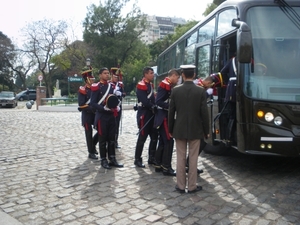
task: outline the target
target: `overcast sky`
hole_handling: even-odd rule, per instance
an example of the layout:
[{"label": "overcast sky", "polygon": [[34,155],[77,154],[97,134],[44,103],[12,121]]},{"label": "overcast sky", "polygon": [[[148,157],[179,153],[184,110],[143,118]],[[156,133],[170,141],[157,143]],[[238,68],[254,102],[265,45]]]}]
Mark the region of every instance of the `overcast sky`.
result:
[{"label": "overcast sky", "polygon": [[[48,1],[40,0],[6,0],[1,2],[0,23],[0,30],[11,39],[15,42],[20,42],[20,29],[25,27],[27,22],[36,21],[44,19],[65,20],[73,25],[71,26],[76,33],[81,34],[82,30],[82,22],[86,16],[88,6],[92,4],[99,5],[100,0],[52,0]],[[200,20],[204,17],[202,15],[206,8],[208,3],[212,3],[213,0],[185,0],[181,2],[172,0],[138,0],[138,5],[143,13],[151,15],[177,17],[185,18],[187,20]],[[128,6],[129,10],[131,5],[129,2]],[[75,36],[80,40],[82,37]],[[104,0],[100,2],[104,3]],[[132,3],[135,0],[131,0]]]}]

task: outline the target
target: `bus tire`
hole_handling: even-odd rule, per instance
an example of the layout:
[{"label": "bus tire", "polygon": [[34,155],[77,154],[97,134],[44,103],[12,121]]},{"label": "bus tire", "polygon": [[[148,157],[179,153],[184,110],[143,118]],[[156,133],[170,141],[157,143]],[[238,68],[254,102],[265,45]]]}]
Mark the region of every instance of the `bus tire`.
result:
[{"label": "bus tire", "polygon": [[214,155],[225,156],[230,154],[230,148],[227,146],[222,142],[220,142],[220,143],[216,145],[212,145],[207,143],[203,150],[205,153]]}]

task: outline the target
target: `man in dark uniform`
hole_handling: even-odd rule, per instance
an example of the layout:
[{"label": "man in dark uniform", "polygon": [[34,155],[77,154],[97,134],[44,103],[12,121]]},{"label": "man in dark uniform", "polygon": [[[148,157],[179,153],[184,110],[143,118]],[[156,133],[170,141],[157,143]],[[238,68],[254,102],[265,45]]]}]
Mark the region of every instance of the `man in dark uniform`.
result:
[{"label": "man in dark uniform", "polygon": [[119,68],[114,67],[110,69],[111,75],[111,81],[114,85],[114,92],[113,92],[118,98],[120,102],[120,110],[116,118],[116,148],[121,148],[119,145],[118,141],[120,125],[121,120],[122,116],[122,100],[125,96],[124,87],[122,80],[122,73],[120,69],[121,68]]},{"label": "man in dark uniform", "polygon": [[171,94],[171,88],[177,84],[180,76],[178,72],[174,69],[171,69],[168,73],[168,77],[161,81],[157,90],[156,100],[156,104],[158,108],[157,112],[155,115],[154,124],[154,128],[158,129],[159,135],[159,144],[156,153],[155,158],[155,162],[154,166],[157,172],[161,169],[164,175],[172,176],[176,176],[176,172],[173,170],[171,165],[174,142],[173,138],[170,137],[168,127],[168,118],[169,98]]},{"label": "man in dark uniform", "polygon": [[150,142],[148,152],[148,164],[153,164],[155,160],[155,153],[157,145],[158,132],[153,126],[154,116],[156,109],[154,93],[154,87],[152,82],[154,78],[154,70],[150,67],[145,67],[143,70],[143,78],[137,85],[136,92],[138,104],[137,118],[137,122],[139,130],[137,143],[136,144],[135,155],[135,159],[134,164],[138,167],[145,167],[142,160],[142,153],[144,146],[144,144],[149,134],[150,137]]},{"label": "man in dark uniform", "polygon": [[212,85],[217,86],[222,86],[225,84],[227,84],[226,92],[225,97],[225,106],[227,107],[228,111],[228,116],[229,118],[226,133],[226,138],[230,145],[230,142],[234,142],[236,141],[234,135],[234,134],[236,130],[235,126],[236,120],[236,88],[237,66],[236,57],[232,57],[227,63],[221,70],[219,73],[216,73],[211,75],[203,80],[202,81],[204,87],[211,87]]},{"label": "man in dark uniform", "polygon": [[93,128],[92,128],[94,121],[95,115],[95,111],[90,104],[91,90],[91,86],[95,79],[92,74],[92,68],[90,67],[88,68],[84,68],[82,73],[81,74],[85,82],[85,85],[79,87],[78,96],[78,106],[79,104],[78,110],[81,111],[81,116],[82,126],[84,127],[85,131],[86,142],[88,151],[88,157],[92,159],[97,159],[99,158],[95,155],[99,153],[96,150],[96,145],[98,141],[98,136],[97,132],[93,137]]},{"label": "man in dark uniform", "polygon": [[94,124],[98,132],[99,145],[101,164],[103,168],[107,169],[111,169],[111,166],[118,167],[123,167],[123,165],[118,163],[116,159],[115,152],[115,145],[116,123],[116,117],[118,112],[120,108],[117,104],[112,108],[107,104],[110,98],[114,98],[113,92],[114,88],[112,83],[108,81],[110,77],[109,71],[106,67],[99,70],[100,82],[91,86],[92,93],[91,98],[91,106],[96,109],[96,114]]}]

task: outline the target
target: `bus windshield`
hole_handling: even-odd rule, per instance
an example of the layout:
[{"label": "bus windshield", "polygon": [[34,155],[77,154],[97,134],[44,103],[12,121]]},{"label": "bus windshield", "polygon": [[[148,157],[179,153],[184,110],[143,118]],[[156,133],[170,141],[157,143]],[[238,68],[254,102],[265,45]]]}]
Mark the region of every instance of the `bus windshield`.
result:
[{"label": "bus windshield", "polygon": [[[253,41],[253,60],[252,64],[246,64],[242,69],[245,75],[243,85],[245,94],[251,97],[264,100],[270,100],[288,102],[300,102],[300,72],[299,68],[300,58],[300,20],[298,19],[300,14],[300,7],[294,7],[292,11],[283,10],[279,7],[266,7],[260,6],[250,8],[247,13],[247,22],[251,28]],[[294,15],[292,19],[289,15]]]}]

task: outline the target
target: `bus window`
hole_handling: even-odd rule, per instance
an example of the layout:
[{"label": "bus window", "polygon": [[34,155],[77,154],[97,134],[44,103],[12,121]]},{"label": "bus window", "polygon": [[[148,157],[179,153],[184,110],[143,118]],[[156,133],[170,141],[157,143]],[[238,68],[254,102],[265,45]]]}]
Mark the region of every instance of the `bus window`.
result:
[{"label": "bus window", "polygon": [[185,42],[184,40],[179,43],[178,44],[176,47],[176,64],[175,68],[179,68],[181,64],[182,65],[183,64],[184,54],[185,46]]},{"label": "bus window", "polygon": [[202,27],[199,29],[198,42],[199,43],[210,39],[214,39],[215,27],[215,18],[214,18],[211,20]]},{"label": "bus window", "polygon": [[210,73],[210,51],[211,53],[210,45],[204,45],[197,49],[197,66],[196,64],[198,71],[197,69],[197,73],[198,77],[207,77]]},{"label": "bus window", "polygon": [[224,11],[219,14],[217,28],[218,26],[217,32],[217,36],[220,36],[226,33],[228,33],[236,28],[231,25],[231,23],[233,18],[237,18],[236,11],[235,9],[230,9],[225,11]]}]

